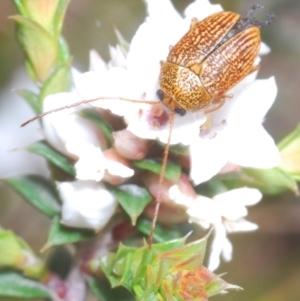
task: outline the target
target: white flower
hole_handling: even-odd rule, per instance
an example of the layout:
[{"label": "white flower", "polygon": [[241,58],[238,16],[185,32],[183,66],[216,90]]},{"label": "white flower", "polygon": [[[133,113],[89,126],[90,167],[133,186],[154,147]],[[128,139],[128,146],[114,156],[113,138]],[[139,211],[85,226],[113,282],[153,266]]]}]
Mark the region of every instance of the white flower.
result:
[{"label": "white flower", "polygon": [[192,199],[185,196],[180,192],[177,185],[175,185],[170,188],[169,193],[170,198],[176,203],[186,207],[190,222],[194,222],[206,229],[213,227],[214,231],[214,238],[211,246],[212,250],[210,254],[208,268],[213,271],[220,265],[220,254],[226,261],[230,261],[232,257],[232,245],[226,234],[234,232],[251,231],[257,229],[257,225],[244,219],[248,214],[246,206],[253,205],[260,201],[262,195],[257,189],[247,188],[242,188],[236,189],[219,194],[211,198],[199,196],[195,199]]},{"label": "white flower", "polygon": [[112,194],[106,190],[104,186],[94,181],[77,181],[73,182],[67,182],[57,183],[57,188],[63,202],[61,223],[68,226],[73,227],[85,228],[99,230],[103,228],[114,214],[118,204],[116,200]]},{"label": "white flower", "polygon": [[76,173],[76,178],[80,180],[90,180],[101,181],[106,171],[113,176],[119,176],[124,178],[128,178],[134,175],[134,170],[117,161],[106,159],[100,148],[88,143],[81,144],[76,142],[70,142],[65,145],[70,153],[75,153],[79,158],[75,165]]},{"label": "white flower", "polygon": [[[106,73],[88,72],[77,77],[76,86],[81,95],[86,99],[101,97],[107,97],[116,99],[101,99],[91,104],[95,106],[111,110],[115,114],[124,116],[128,125],[127,129],[137,136],[146,139],[157,139],[166,143],[169,133],[168,116],[164,116],[159,122],[153,114],[153,106],[127,102],[118,97],[137,100],[157,100],[156,92],[159,88],[158,79],[160,68],[160,61],[165,60],[168,54],[170,45],[174,45],[188,30],[192,17],[203,18],[222,9],[220,5],[211,5],[208,1],[198,0],[189,5],[185,11],[185,18],[181,18],[174,8],[169,0],[157,1],[146,1],[149,16],[138,30],[131,43],[126,64],[127,68],[111,67]],[[262,125],[264,117],[274,101],[277,93],[276,83],[273,77],[266,80],[255,80],[256,72],[247,77],[228,93],[234,95],[232,99],[228,99],[220,109],[205,116],[203,111],[189,112],[183,117],[176,116],[170,143],[175,144],[180,143],[190,146],[191,170],[190,175],[195,185],[208,180],[220,171],[228,162],[243,166],[258,168],[270,168],[278,165],[280,160],[279,152],[272,138],[265,130]],[[268,52],[267,46],[263,46],[261,53]]]}]

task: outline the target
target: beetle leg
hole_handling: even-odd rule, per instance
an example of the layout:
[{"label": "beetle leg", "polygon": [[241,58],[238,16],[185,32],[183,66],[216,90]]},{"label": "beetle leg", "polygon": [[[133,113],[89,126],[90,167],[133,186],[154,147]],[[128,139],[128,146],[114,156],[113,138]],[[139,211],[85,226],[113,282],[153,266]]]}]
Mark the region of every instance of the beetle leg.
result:
[{"label": "beetle leg", "polygon": [[260,69],[260,65],[253,65],[249,71],[249,73],[245,76],[247,76],[252,73],[259,70]]},{"label": "beetle leg", "polygon": [[217,110],[222,107],[225,103],[226,100],[229,99],[233,98],[233,95],[231,94],[226,94],[228,95],[224,95],[214,98],[213,102],[211,106],[205,110],[204,109],[205,114],[208,114],[213,112]]},{"label": "beetle leg", "polygon": [[194,17],[195,18],[192,18],[190,26],[190,29],[194,27],[199,21],[199,19],[198,19]]}]

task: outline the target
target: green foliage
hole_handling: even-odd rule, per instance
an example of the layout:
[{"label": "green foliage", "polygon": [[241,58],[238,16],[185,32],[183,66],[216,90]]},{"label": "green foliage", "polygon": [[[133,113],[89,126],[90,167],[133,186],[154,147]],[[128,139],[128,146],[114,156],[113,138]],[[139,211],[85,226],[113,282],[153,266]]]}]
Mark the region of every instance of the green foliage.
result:
[{"label": "green foliage", "polygon": [[135,225],[137,218],[143,211],[147,204],[151,201],[152,197],[146,189],[142,187],[136,185],[128,184],[127,185],[123,185],[116,187],[112,186],[108,186],[108,190],[113,194],[120,204],[130,217],[133,225]]},{"label": "green foliage", "polygon": [[60,210],[60,203],[59,198],[56,191],[52,185],[50,184],[48,180],[40,176],[32,175],[26,175],[22,176],[17,176],[9,178],[2,180],[11,187],[18,193],[27,201],[47,216],[52,217],[56,215]]},{"label": "green foliage", "polygon": [[43,157],[56,166],[67,173],[72,176],[75,176],[75,171],[74,166],[71,160],[60,153],[50,146],[47,142],[43,140],[44,141],[37,141],[33,143],[29,146],[28,145],[27,150],[31,152],[39,155]]},{"label": "green foliage", "polygon": [[[138,168],[141,169],[150,171],[156,174],[160,174],[162,165],[160,160],[148,159],[144,159],[144,160],[133,162],[133,165]],[[169,180],[170,181],[176,181],[179,179],[181,172],[181,166],[169,160],[166,167],[165,174],[165,179]]]},{"label": "green foliage", "polygon": [[96,233],[90,230],[86,230],[74,228],[70,228],[60,224],[60,220],[59,216],[55,216],[52,221],[52,222],[49,233],[47,242],[43,249],[44,250],[54,246],[62,245],[79,242],[82,241],[89,239],[95,236]]},{"label": "green foliage", "polygon": [[0,274],[0,295],[1,297],[27,298],[50,298],[51,295],[47,288],[42,284],[30,279],[26,278],[20,274],[14,272],[8,271],[2,271]]},{"label": "green foliage", "polygon": [[205,268],[202,264],[205,252],[207,241],[207,237],[191,243],[185,244],[186,237],[163,243],[155,244],[150,248],[147,244],[141,248],[127,247],[121,244],[116,253],[110,253],[105,256],[98,259],[98,263],[94,261],[91,264],[92,269],[99,264],[102,270],[105,274],[113,287],[121,285],[125,287],[134,294],[137,300],[153,301],[166,300],[195,300],[204,301],[209,297],[222,292],[227,289],[239,289],[239,287],[226,283],[225,281]]}]

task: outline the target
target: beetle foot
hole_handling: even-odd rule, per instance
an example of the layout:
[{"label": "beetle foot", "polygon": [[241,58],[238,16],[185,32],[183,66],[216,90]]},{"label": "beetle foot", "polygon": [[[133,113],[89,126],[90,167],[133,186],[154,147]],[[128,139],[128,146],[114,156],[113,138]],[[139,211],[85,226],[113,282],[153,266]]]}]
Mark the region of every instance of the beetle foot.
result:
[{"label": "beetle foot", "polygon": [[199,21],[199,19],[195,17],[193,18],[192,18],[191,22],[190,29],[194,27]]}]

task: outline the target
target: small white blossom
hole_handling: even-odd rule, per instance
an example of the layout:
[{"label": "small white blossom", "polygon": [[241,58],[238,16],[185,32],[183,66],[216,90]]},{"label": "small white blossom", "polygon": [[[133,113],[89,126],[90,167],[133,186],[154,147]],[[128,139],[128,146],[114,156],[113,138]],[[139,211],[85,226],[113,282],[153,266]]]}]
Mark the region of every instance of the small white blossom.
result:
[{"label": "small white blossom", "polygon": [[115,198],[110,192],[106,190],[104,186],[94,181],[77,181],[73,182],[67,182],[57,183],[57,188],[63,202],[61,223],[68,226],[73,227],[85,228],[99,230],[103,228],[114,214],[118,204]]},{"label": "small white blossom", "polygon": [[236,189],[219,194],[211,198],[199,196],[195,199],[192,199],[185,196],[180,192],[177,185],[175,185],[170,188],[169,193],[170,198],[176,203],[186,207],[190,222],[196,223],[206,229],[213,227],[214,231],[214,237],[211,248],[212,250],[210,254],[208,268],[213,271],[219,266],[221,254],[225,261],[230,261],[232,257],[232,245],[227,236],[228,233],[256,230],[258,228],[256,224],[250,222],[244,219],[247,215],[248,212],[246,206],[250,206],[255,204],[260,201],[262,195],[257,189],[247,188],[242,188]]},{"label": "small white blossom", "polygon": [[76,173],[76,178],[80,180],[94,180],[98,182],[102,180],[106,170],[110,175],[123,177],[124,178],[128,178],[134,175],[134,170],[117,161],[106,159],[100,148],[88,143],[81,144],[77,142],[73,142],[71,143],[67,143],[66,146],[69,152],[77,155],[79,158],[75,165]]}]

